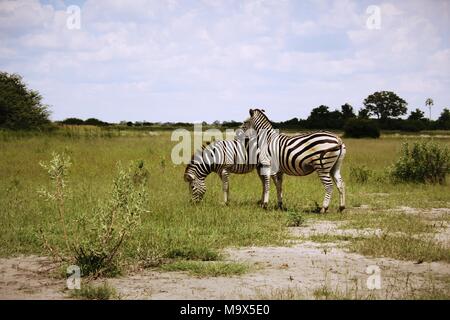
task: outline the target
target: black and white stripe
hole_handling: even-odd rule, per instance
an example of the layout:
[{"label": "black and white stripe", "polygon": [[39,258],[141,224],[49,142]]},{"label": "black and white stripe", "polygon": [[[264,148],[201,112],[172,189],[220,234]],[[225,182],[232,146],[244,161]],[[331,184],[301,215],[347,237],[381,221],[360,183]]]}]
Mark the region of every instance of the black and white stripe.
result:
[{"label": "black and white stripe", "polygon": [[192,200],[196,202],[200,201],[203,197],[206,191],[206,187],[205,180],[208,175],[213,172],[217,173],[220,177],[223,184],[224,200],[227,204],[229,200],[229,174],[245,174],[251,172],[257,167],[258,159],[258,151],[255,137],[252,139],[216,141],[204,147],[193,155],[191,161],[186,167],[184,177],[185,181],[189,183],[189,188],[192,195]]},{"label": "black and white stripe", "polygon": [[248,133],[252,131],[258,138],[259,149],[261,147],[260,156],[260,162],[265,168],[270,167],[270,171],[261,172],[263,176],[264,183],[263,194],[264,194],[263,205],[266,207],[269,199],[269,174],[278,176],[277,192],[278,198],[278,205],[282,208],[282,175],[285,174],[296,176],[304,176],[316,171],[318,174],[325,188],[325,195],[321,212],[325,212],[328,208],[330,202],[333,189],[333,180],[336,185],[340,194],[340,210],[342,211],[345,207],[345,186],[340,173],[340,168],[346,152],[346,148],[340,138],[333,133],[322,131],[290,136],[278,133],[273,127],[270,121],[265,115],[263,110],[255,109],[250,111],[251,117],[243,123],[242,129]]}]

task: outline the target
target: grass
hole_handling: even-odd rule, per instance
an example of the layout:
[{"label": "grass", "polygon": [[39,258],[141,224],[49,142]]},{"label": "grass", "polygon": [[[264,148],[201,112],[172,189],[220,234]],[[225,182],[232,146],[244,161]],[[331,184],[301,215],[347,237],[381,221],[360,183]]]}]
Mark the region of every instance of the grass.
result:
[{"label": "grass", "polygon": [[318,243],[335,243],[341,241],[348,241],[356,239],[353,236],[349,235],[345,235],[325,234],[315,234],[305,238],[308,240]]},{"label": "grass", "polygon": [[362,238],[353,240],[350,246],[351,251],[352,250],[368,256],[389,257],[401,260],[406,260],[418,262],[424,262],[443,261],[449,263],[450,261],[450,249],[443,246],[429,239],[417,238],[410,235],[398,235],[384,234],[384,235],[377,237]]},{"label": "grass", "polygon": [[[143,160],[149,172],[149,182],[146,189],[149,195],[148,213],[141,215],[142,227],[124,248],[124,257],[130,264],[175,259],[191,261],[213,261],[222,259],[220,252],[224,247],[283,245],[288,238],[287,225],[301,225],[305,219],[349,220],[346,227],[357,228],[381,228],[393,232],[428,232],[428,227],[415,218],[389,213],[389,209],[404,206],[420,208],[449,207],[449,186],[422,184],[395,184],[370,176],[364,184],[350,180],[350,168],[363,165],[373,172],[373,176],[382,177],[387,167],[395,161],[404,139],[393,136],[376,140],[368,139],[344,139],[348,150],[342,172],[347,185],[347,208],[369,205],[372,210],[357,210],[363,213],[356,213],[351,210],[343,214],[336,213],[338,206],[338,196],[335,190],[329,214],[323,216],[308,214],[317,202],[321,204],[324,194],[323,187],[315,174],[305,177],[285,177],[284,190],[285,204],[289,213],[275,210],[264,211],[256,205],[261,190],[260,182],[255,173],[244,175],[233,175],[230,180],[231,192],[231,202],[229,206],[222,205],[222,193],[220,179],[212,174],[207,180],[207,193],[203,202],[197,205],[191,205],[187,186],[183,180],[184,165],[173,165],[170,157],[172,148],[177,142],[171,142],[170,132],[155,132],[151,135],[144,131],[100,131],[91,127],[90,131],[79,133],[75,129],[53,134],[17,134],[1,132],[0,139],[0,257],[22,254],[45,254],[39,234],[41,229],[51,235],[53,241],[63,241],[63,231],[54,224],[55,218],[51,205],[38,197],[36,189],[49,183],[45,173],[39,166],[39,161],[49,161],[52,151],[65,152],[71,157],[73,163],[69,184],[73,197],[67,201],[67,219],[79,219],[83,213],[90,212],[105,197],[113,179],[117,162],[127,163],[132,160]],[[399,255],[394,248],[380,250],[373,246],[364,253]],[[276,193],[272,185],[271,198],[271,208],[275,207]],[[436,139],[441,144],[450,145],[450,139]],[[357,250],[362,250],[370,243],[360,242]],[[443,255],[438,249],[436,255]]]},{"label": "grass", "polygon": [[[67,204],[67,219],[78,219],[82,213],[92,211],[100,199],[104,199],[112,182],[117,161],[127,164],[130,160],[143,159],[150,173],[147,189],[150,199],[147,214],[142,215],[142,228],[125,250],[125,255],[132,260],[147,260],[163,258],[179,258],[197,260],[220,260],[220,250],[225,247],[276,244],[282,244],[286,236],[285,218],[282,212],[274,211],[266,212],[255,205],[260,193],[256,173],[240,177],[234,175],[231,180],[232,204],[228,207],[221,205],[221,187],[219,178],[213,175],[207,180],[208,190],[206,199],[198,205],[192,205],[189,200],[188,189],[183,180],[184,165],[172,165],[170,158],[171,146],[170,135],[162,133],[158,136],[141,137],[87,138],[72,139],[58,136],[30,137],[0,141],[1,156],[0,161],[0,206],[5,209],[0,211],[0,256],[23,254],[45,254],[39,235],[40,228],[49,232],[55,241],[62,240],[62,232],[54,223],[55,217],[49,203],[42,201],[35,192],[40,186],[49,184],[45,174],[39,167],[39,161],[51,159],[51,151],[66,152],[71,156],[73,164],[69,184],[73,197]],[[244,188],[237,188],[242,183]]]},{"label": "grass", "polygon": [[334,214],[322,216],[306,216],[313,221],[318,219],[325,220],[337,221],[341,222],[340,229],[346,230],[350,229],[355,230],[378,230],[382,235],[374,235],[352,234],[338,235],[330,233],[322,233],[314,234],[302,239],[324,244],[329,243],[338,243],[354,252],[359,253],[363,255],[377,257],[388,257],[401,260],[407,260],[417,262],[424,262],[439,261],[450,262],[450,249],[445,247],[433,240],[433,235],[438,231],[439,223],[429,224],[419,215],[414,215],[389,211],[383,212],[365,211],[363,212],[351,211],[347,214]]},{"label": "grass", "polygon": [[105,282],[101,285],[97,286],[89,284],[82,285],[81,289],[70,290],[69,296],[74,299],[87,300],[104,300],[117,299],[118,297],[117,293],[114,287],[111,286]]},{"label": "grass", "polygon": [[241,275],[249,271],[249,266],[245,264],[240,263],[222,262],[209,262],[187,261],[176,261],[162,266],[161,269],[165,271],[187,271],[189,274],[200,277],[211,277],[228,276]]},{"label": "grass", "polygon": [[316,288],[312,292],[308,292],[300,288],[291,288],[274,290],[268,293],[259,293],[255,298],[259,300],[303,300],[311,298],[315,300],[361,300],[392,299],[392,298],[404,300],[450,300],[450,295],[449,291],[442,288],[437,288],[431,283],[427,283],[424,287],[416,289],[408,288],[404,288],[404,294],[398,294],[398,292],[382,292],[385,294],[380,294],[376,292],[371,293],[363,292],[359,292],[355,288],[344,290],[334,289],[325,284]]},{"label": "grass", "polygon": [[420,216],[403,213],[397,213],[390,211],[368,211],[363,214],[359,213],[360,214],[351,213],[345,217],[346,220],[341,227],[343,229],[364,229],[368,228],[375,229],[380,229],[386,232],[418,233],[427,233],[435,231],[432,225],[424,221]]}]

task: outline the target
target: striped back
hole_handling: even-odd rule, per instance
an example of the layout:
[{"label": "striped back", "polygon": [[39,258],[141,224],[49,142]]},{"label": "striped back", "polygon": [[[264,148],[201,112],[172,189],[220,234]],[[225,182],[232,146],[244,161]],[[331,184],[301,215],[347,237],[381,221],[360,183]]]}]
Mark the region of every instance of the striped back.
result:
[{"label": "striped back", "polygon": [[230,173],[243,174],[251,172],[257,167],[258,161],[258,151],[256,143],[256,139],[247,139],[243,141],[233,140],[216,141],[195,152],[185,170],[184,177],[185,181],[189,183],[193,198],[193,200],[197,201],[201,200],[206,190],[205,178],[212,172],[220,173],[225,169]]},{"label": "striped back", "polygon": [[[269,159],[263,165],[270,165],[272,169],[272,174],[276,172],[282,172],[291,175],[303,176],[319,169],[326,169],[334,164],[339,156],[343,144],[340,138],[333,133],[324,131],[312,132],[290,136],[278,133],[278,131],[273,128],[272,124],[265,114],[263,110],[257,109],[250,109],[250,118],[245,121],[241,127],[249,135],[256,134],[261,152],[261,159]],[[254,130],[257,132],[250,132]]]}]

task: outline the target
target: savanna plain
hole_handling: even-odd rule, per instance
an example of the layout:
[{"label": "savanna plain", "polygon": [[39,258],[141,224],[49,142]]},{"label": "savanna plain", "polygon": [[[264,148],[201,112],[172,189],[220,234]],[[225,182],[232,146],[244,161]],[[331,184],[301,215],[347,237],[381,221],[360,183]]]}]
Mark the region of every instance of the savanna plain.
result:
[{"label": "savanna plain", "polygon": [[[276,192],[272,185],[269,210],[262,210],[257,204],[261,194],[261,184],[255,172],[245,175],[232,175],[230,181],[230,205],[223,205],[221,181],[217,175],[210,175],[207,180],[207,194],[200,204],[191,204],[187,185],[183,179],[185,165],[174,165],[171,159],[172,150],[177,141],[171,141],[171,131],[108,131],[93,127],[82,130],[67,128],[52,133],[18,134],[3,131],[0,136],[0,298],[13,299],[320,299],[450,299],[450,183],[439,184],[394,182],[390,177],[390,168],[398,158],[404,142],[432,140],[439,145],[450,147],[450,134],[443,132],[432,136],[424,134],[405,135],[385,134],[379,139],[343,139],[348,149],[342,170],[347,192],[347,209],[342,213],[338,213],[338,194],[336,188],[328,214],[318,214],[317,209],[323,198],[324,190],[316,174],[305,177],[284,177],[284,210],[276,210]],[[65,237],[74,234],[73,230],[62,230],[55,202],[44,200],[37,190],[50,186],[49,176],[39,163],[51,161],[53,152],[70,157],[71,164],[66,179],[68,196],[63,204],[67,226],[76,226],[79,219],[92,213],[110,194],[119,163],[126,166],[131,162],[145,169],[145,191],[148,196],[136,227],[121,247],[116,272],[96,277],[82,278],[82,290],[67,290],[65,264],[56,261],[46,242],[56,246],[64,246]]]}]

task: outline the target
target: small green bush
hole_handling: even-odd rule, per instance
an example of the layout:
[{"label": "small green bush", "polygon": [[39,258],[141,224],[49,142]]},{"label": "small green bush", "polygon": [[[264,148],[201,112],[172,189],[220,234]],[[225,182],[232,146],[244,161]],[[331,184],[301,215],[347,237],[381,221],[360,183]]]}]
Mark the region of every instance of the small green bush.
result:
[{"label": "small green bush", "polygon": [[391,174],[395,181],[399,181],[440,184],[445,183],[446,176],[450,171],[450,155],[447,147],[443,147],[433,142],[414,142],[411,147],[409,143],[403,144],[400,158],[394,165],[391,171]]},{"label": "small green bush", "polygon": [[52,182],[52,188],[40,190],[40,194],[48,201],[53,203],[58,217],[58,227],[63,230],[64,240],[64,246],[59,243],[51,243],[51,237],[48,231],[42,232],[42,236],[45,248],[53,255],[61,260],[79,266],[81,270],[82,276],[99,276],[104,275],[113,276],[118,274],[120,270],[121,255],[124,246],[141,224],[140,216],[145,210],[146,198],[145,185],[148,172],[146,170],[142,161],[132,164],[126,170],[119,165],[117,175],[114,180],[109,199],[102,203],[91,212],[81,212],[78,219],[66,219],[66,201],[72,198],[67,185],[67,180],[71,163],[69,156],[53,153],[53,159],[48,163],[40,163],[46,170]]},{"label": "small green bush", "polygon": [[360,166],[358,167],[351,167],[350,170],[350,179],[358,183],[363,184],[367,183],[370,177],[373,176],[373,172],[365,166]]},{"label": "small green bush", "polygon": [[75,289],[70,292],[70,297],[77,299],[84,300],[105,300],[116,299],[118,296],[115,288],[111,286],[105,282],[101,286],[96,286],[89,284],[83,285],[81,289]]},{"label": "small green bush", "polygon": [[304,223],[304,219],[301,213],[294,211],[288,211],[287,214],[287,226],[290,227],[296,227],[300,226]]},{"label": "small green bush", "polygon": [[349,119],[344,126],[344,136],[350,138],[362,138],[366,137],[373,138],[380,138],[380,130],[377,124],[373,121],[366,119]]}]

